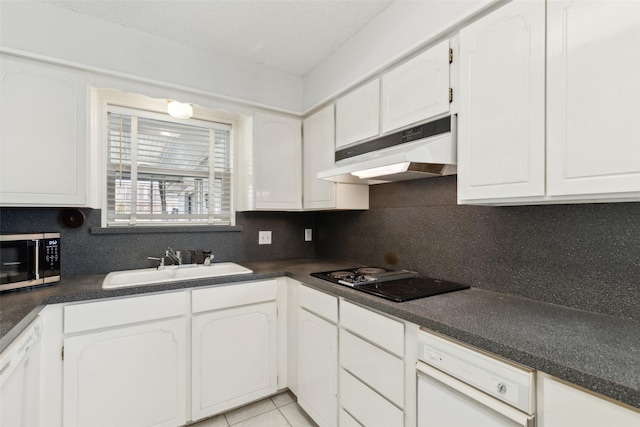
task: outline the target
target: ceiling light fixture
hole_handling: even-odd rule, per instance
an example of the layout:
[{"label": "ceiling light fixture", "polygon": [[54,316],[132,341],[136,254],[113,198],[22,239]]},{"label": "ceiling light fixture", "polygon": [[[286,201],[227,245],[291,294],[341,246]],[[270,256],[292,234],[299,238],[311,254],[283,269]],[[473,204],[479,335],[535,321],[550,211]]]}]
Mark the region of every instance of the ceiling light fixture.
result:
[{"label": "ceiling light fixture", "polygon": [[193,113],[193,107],[191,104],[178,102],[179,101],[168,100],[167,110],[169,115],[175,118],[183,119],[187,119],[192,117]]}]

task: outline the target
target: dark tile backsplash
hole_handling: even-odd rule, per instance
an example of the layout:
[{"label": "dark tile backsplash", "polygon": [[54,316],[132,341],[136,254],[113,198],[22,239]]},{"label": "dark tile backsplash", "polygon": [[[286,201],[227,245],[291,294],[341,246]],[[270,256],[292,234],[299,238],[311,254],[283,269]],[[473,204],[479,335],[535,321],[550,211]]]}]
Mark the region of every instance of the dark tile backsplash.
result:
[{"label": "dark tile backsplash", "polygon": [[[314,256],[314,243],[304,241],[304,228],[314,228],[314,214],[307,213],[242,212],[237,214],[236,223],[242,231],[141,234],[90,234],[90,228],[100,226],[100,210],[83,209],[86,219],[82,227],[74,229],[65,227],[60,218],[61,209],[38,209],[4,208],[0,210],[0,232],[4,234],[46,231],[61,231],[62,277],[69,276],[105,273],[116,270],[143,268],[156,266],[157,262],[146,260],[150,256],[160,257],[168,246],[176,250],[210,250],[215,257],[214,261],[231,261],[235,262],[306,257]],[[258,234],[259,230],[272,230],[272,245],[258,245]]]},{"label": "dark tile backsplash", "polygon": [[423,275],[465,283],[473,286],[612,315],[640,319],[640,203],[624,203],[491,207],[456,205],[456,176],[451,176],[370,186],[370,210],[361,212],[329,212],[316,215],[316,255],[347,260],[359,263],[414,270]]},{"label": "dark tile backsplash", "polygon": [[[456,176],[370,186],[370,210],[312,213],[238,212],[236,223],[242,231],[191,233],[127,234],[90,234],[90,228],[100,226],[100,210],[85,209],[86,222],[78,229],[65,228],[60,219],[60,209],[34,209],[8,208],[0,209],[0,233],[47,231],[60,231],[62,235],[62,275],[67,276],[103,273],[115,270],[150,267],[156,265],[146,257],[163,255],[165,248],[211,250],[217,261],[250,261],[318,256],[352,261],[358,263],[414,270],[423,275],[464,283],[472,286],[587,310],[640,320],[640,203],[620,203],[495,207],[456,205]],[[257,245],[259,230],[273,231],[273,245]],[[304,242],[304,228],[314,228],[314,242]]]}]

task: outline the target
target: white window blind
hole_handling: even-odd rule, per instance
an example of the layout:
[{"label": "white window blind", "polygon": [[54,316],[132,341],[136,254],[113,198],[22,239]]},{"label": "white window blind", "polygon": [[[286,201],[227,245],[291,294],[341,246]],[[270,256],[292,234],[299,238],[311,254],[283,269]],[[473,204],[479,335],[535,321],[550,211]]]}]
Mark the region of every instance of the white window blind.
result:
[{"label": "white window blind", "polygon": [[178,122],[157,114],[111,106],[108,108],[107,201],[107,225],[149,225],[206,224],[231,225],[232,199],[231,179],[232,175],[231,125],[192,119]]}]

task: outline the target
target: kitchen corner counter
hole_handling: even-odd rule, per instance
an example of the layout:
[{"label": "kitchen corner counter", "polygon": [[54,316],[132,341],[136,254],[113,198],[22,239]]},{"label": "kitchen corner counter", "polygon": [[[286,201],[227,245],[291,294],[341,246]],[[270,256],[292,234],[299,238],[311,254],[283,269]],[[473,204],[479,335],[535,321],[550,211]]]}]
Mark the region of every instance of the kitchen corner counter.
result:
[{"label": "kitchen corner counter", "polygon": [[288,276],[319,290],[335,295],[411,322],[471,345],[601,394],[640,409],[640,322],[623,318],[593,313],[475,288],[401,303],[393,302],[309,276],[313,272],[353,267],[356,263],[316,258],[240,263],[253,270],[253,274],[108,290],[102,290],[101,285],[105,275],[97,275],[66,278],[57,285],[2,294],[0,298],[0,351],[6,347],[45,305],[115,297],[284,276]]}]

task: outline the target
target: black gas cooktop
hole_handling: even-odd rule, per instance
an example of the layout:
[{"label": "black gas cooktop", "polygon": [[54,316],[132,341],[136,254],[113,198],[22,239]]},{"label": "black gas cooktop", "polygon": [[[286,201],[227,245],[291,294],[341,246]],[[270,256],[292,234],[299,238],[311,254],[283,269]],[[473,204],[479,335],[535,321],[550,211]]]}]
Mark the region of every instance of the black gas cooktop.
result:
[{"label": "black gas cooktop", "polygon": [[310,275],[315,277],[346,286],[396,302],[401,302],[435,295],[469,288],[469,286],[436,279],[419,277],[415,272],[404,270],[392,270],[376,267],[355,267],[340,270],[312,273]]}]

